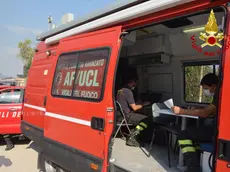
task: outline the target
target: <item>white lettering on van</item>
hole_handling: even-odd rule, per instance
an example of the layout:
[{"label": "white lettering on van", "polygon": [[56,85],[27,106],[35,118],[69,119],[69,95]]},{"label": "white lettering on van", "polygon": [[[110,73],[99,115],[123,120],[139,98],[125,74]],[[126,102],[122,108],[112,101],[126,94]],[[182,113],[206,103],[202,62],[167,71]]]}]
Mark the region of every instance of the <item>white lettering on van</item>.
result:
[{"label": "white lettering on van", "polygon": [[80,93],[77,89],[75,92],[75,97],[80,97]]},{"label": "white lettering on van", "polygon": [[68,86],[69,84],[69,80],[70,74],[71,73],[67,72],[64,83],[64,86]]},{"label": "white lettering on van", "polygon": [[89,70],[86,77],[86,86],[88,87],[92,85],[92,79],[89,79],[90,76],[93,76],[94,73],[93,70]]},{"label": "white lettering on van", "polygon": [[106,60],[103,59],[99,59],[101,60],[86,61],[85,63],[85,67],[90,67],[103,66],[104,65],[104,61]]},{"label": "white lettering on van", "polygon": [[91,70],[87,71],[80,71],[77,77],[77,81],[79,77],[79,86],[85,86],[89,87],[93,86],[94,87],[98,87],[99,85],[98,81],[97,83],[98,70]]},{"label": "white lettering on van", "polygon": [[0,112],[0,118],[20,118],[21,114],[21,111],[17,112],[12,112],[14,113],[10,112],[12,113],[8,112]]},{"label": "white lettering on van", "polygon": [[74,80],[75,72],[76,71],[73,72],[69,73],[71,72],[67,72],[64,83],[64,86],[71,86]]},{"label": "white lettering on van", "polygon": [[0,112],[1,118],[8,118],[9,116],[9,112]]},{"label": "white lettering on van", "polygon": [[96,92],[85,91],[81,91],[81,97],[85,98],[89,98],[96,99],[98,98],[98,93]]},{"label": "white lettering on van", "polygon": [[17,115],[18,118],[22,117],[21,116],[21,111],[19,111]]},{"label": "white lettering on van", "polygon": [[80,71],[80,72],[79,76],[80,74],[79,81],[79,86],[84,86],[85,82],[86,74],[87,71]]},{"label": "white lettering on van", "polygon": [[93,86],[94,86],[98,87],[99,85],[99,83],[97,81],[98,70],[95,70],[94,78],[93,82]]},{"label": "white lettering on van", "polygon": [[61,95],[66,96],[70,96],[72,94],[72,90],[62,90],[62,91]]},{"label": "white lettering on van", "polygon": [[17,112],[13,112],[12,116],[14,119],[17,115]]}]

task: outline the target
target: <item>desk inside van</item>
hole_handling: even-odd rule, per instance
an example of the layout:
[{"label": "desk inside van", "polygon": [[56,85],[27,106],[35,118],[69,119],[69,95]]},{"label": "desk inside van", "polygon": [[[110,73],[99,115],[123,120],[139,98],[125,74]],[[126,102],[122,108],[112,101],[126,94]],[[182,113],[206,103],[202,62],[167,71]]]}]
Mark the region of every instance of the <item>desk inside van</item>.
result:
[{"label": "desk inside van", "polygon": [[179,115],[174,113],[169,109],[160,109],[162,110],[153,111],[156,113],[163,114],[172,115],[180,117],[183,117],[196,119],[200,118],[197,116],[186,115],[180,114]]}]

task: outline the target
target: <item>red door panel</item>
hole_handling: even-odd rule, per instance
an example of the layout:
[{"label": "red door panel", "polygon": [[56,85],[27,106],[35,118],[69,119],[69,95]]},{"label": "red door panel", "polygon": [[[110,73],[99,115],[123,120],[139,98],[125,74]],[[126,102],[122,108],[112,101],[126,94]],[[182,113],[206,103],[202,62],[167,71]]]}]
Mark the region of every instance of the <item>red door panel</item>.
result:
[{"label": "red door panel", "polygon": [[[17,134],[21,133],[20,126],[21,121],[21,117],[22,103],[15,102],[16,99],[20,100],[21,96],[21,92],[16,93],[13,89],[11,90],[10,88],[9,90],[5,89],[7,90],[2,90],[0,93],[0,122],[1,120],[0,127],[0,134]],[[12,96],[17,96],[14,98],[12,98]],[[10,99],[12,99],[12,102],[10,102]],[[8,95],[8,99],[7,97]]]},{"label": "red door panel", "polygon": [[[113,127],[113,125],[108,123],[108,119],[113,119],[113,113],[108,118],[107,108],[112,106],[112,89],[116,62],[121,42],[120,38],[121,32],[121,26],[112,28],[68,38],[60,42],[59,47],[60,45],[59,59],[57,67],[54,71],[56,71],[52,81],[49,84],[50,88],[47,100],[44,135],[48,138],[96,157],[102,160],[107,159],[108,144]],[[93,117],[106,121],[104,131],[100,131],[92,128],[91,123]],[[62,67],[70,64],[74,64],[66,68]],[[73,89],[72,84],[76,84]],[[70,97],[71,93],[74,98]],[[96,99],[100,97],[102,99]]]},{"label": "red door panel", "polygon": [[21,110],[22,104],[17,104],[11,105],[13,104],[8,104],[6,105],[0,105],[0,116],[1,120],[0,129],[0,134],[14,134],[21,133],[20,127],[21,117]]},{"label": "red door panel", "polygon": [[229,46],[230,40],[229,38],[230,34],[230,8],[228,8],[228,12],[227,25],[225,44],[226,48],[224,49],[223,60],[223,81],[221,91],[221,95],[220,99],[221,99],[220,105],[219,120],[219,130],[218,128],[219,133],[218,138],[217,157],[216,172],[230,172],[230,134],[229,130],[230,122],[229,99],[230,95],[230,88],[229,90],[230,84],[230,50]]}]

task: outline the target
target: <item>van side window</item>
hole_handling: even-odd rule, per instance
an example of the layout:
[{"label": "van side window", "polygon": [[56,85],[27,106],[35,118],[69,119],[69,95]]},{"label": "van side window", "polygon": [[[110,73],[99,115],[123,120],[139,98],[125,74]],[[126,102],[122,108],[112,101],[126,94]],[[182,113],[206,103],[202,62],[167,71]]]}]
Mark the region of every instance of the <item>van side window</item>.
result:
[{"label": "van side window", "polygon": [[1,92],[0,93],[0,104],[10,104],[17,103],[21,103],[20,100],[21,91],[19,90],[13,91],[15,90],[6,90]]},{"label": "van side window", "polygon": [[215,73],[217,76],[219,72],[219,65],[216,63],[209,63],[204,64],[197,62],[198,63],[186,64],[184,67],[184,98],[185,102],[198,103],[210,103],[212,100],[212,98],[205,96],[204,97],[203,91],[200,85],[200,82],[203,76],[209,73]]},{"label": "van side window", "polygon": [[72,95],[73,83],[74,83],[76,67],[78,55],[77,53],[73,53],[75,54],[71,54],[61,55],[59,58],[56,69],[55,74],[53,85],[52,93],[53,95],[62,96],[66,96],[70,97]]},{"label": "van side window", "polygon": [[73,53],[62,55],[59,58],[55,74],[53,85],[52,94],[58,96],[63,96],[73,98],[83,99],[100,100],[102,96],[102,92],[105,75],[105,70],[109,55],[109,49],[104,48],[102,49],[98,49]]},{"label": "van side window", "polygon": [[109,53],[108,49],[103,49],[99,50],[79,53],[78,65],[77,66],[77,74],[75,82],[74,91],[73,96],[75,97],[82,98],[97,99],[97,100],[101,98],[101,94],[104,77],[105,70],[107,59],[109,55]]}]

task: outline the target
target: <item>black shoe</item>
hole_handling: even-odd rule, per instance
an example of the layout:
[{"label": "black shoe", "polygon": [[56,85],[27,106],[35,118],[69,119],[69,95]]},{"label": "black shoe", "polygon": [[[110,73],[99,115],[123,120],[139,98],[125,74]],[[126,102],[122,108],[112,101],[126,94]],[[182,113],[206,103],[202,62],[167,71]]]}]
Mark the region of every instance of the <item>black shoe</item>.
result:
[{"label": "black shoe", "polygon": [[8,151],[14,148],[14,145],[10,137],[6,137],[4,138],[6,143],[6,147],[5,151]]},{"label": "black shoe", "polygon": [[202,172],[202,171],[201,167],[188,167],[188,169],[184,172]]},{"label": "black shoe", "polygon": [[14,147],[13,143],[12,145],[7,145],[5,149],[5,151],[8,151],[14,148]]},{"label": "black shoe", "polygon": [[126,142],[126,145],[136,147],[140,147],[140,145],[138,141],[137,142],[137,137],[140,133],[140,131],[139,130],[135,130],[135,131],[131,133],[130,138],[129,136]]},{"label": "black shoe", "polygon": [[129,137],[127,141],[126,140],[126,145],[136,147],[140,147],[140,145],[138,141],[134,138],[133,137]]}]

